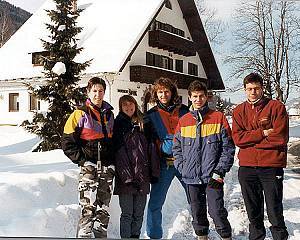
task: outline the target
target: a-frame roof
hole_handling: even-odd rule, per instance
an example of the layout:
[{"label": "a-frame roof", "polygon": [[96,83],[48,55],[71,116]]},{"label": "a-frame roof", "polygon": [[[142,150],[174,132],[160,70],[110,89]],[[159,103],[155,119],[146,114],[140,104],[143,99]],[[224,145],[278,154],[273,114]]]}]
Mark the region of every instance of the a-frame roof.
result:
[{"label": "a-frame roof", "polygon": [[[83,62],[90,59],[93,59],[91,66],[84,72],[88,73],[109,72],[119,72],[126,63],[143,36],[146,34],[148,28],[163,6],[165,0],[78,0],[78,7],[84,9],[78,20],[78,25],[83,27],[83,31],[77,36],[80,40],[78,45],[84,48],[81,54],[77,57],[76,61]],[[29,78],[43,76],[42,71],[43,67],[33,67],[31,60],[31,53],[36,52],[43,51],[42,45],[40,39],[47,39],[48,31],[46,30],[45,23],[51,21],[45,10],[54,8],[54,4],[52,0],[47,0],[43,6],[22,26],[0,50],[0,80],[20,78]],[[178,0],[189,30],[196,45],[197,50],[207,75],[213,84],[209,87],[213,89],[224,89],[223,83],[198,13],[194,0]]]}]

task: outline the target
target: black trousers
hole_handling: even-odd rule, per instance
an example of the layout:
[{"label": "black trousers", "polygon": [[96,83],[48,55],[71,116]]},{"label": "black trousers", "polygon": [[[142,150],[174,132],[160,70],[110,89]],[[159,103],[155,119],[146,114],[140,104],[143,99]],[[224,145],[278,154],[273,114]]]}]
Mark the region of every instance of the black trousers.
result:
[{"label": "black trousers", "polygon": [[137,195],[139,194],[133,195],[135,194],[120,194],[119,197],[119,202],[121,210],[120,223],[120,234],[121,238],[139,238],[143,221],[144,210],[146,205],[147,195],[145,194]]},{"label": "black trousers", "polygon": [[213,220],[217,233],[223,238],[231,237],[231,232],[232,230],[229,222],[227,218],[228,213],[224,206],[224,193],[223,188],[219,189],[214,189],[206,186],[208,184],[198,184],[196,185],[187,185],[187,194],[190,199],[190,203],[193,220],[192,219],[192,224],[196,234],[199,236],[208,235],[209,229],[209,222],[207,218],[207,205],[208,207],[208,212]]},{"label": "black trousers", "polygon": [[266,232],[264,225],[264,199],[265,199],[267,211],[268,219],[271,224],[270,229],[274,240],[286,240],[288,237],[288,233],[284,222],[282,201],[283,197],[283,177],[284,173],[282,168],[266,167],[240,167],[239,169],[238,176],[241,187],[246,209],[250,223],[249,226],[249,240],[262,240],[265,238]]}]

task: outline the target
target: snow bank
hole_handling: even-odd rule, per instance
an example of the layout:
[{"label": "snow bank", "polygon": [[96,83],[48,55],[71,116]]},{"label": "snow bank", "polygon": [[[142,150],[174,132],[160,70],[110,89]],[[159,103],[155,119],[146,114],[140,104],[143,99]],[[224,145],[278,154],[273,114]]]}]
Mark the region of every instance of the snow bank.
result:
[{"label": "snow bank", "polygon": [[[34,136],[24,132],[21,128],[0,126],[0,133],[0,236],[6,237],[54,237],[71,238],[75,237],[77,225],[80,213],[77,196],[77,189],[78,167],[70,162],[64,155],[61,149],[42,153],[33,153],[29,150],[39,140]],[[178,180],[174,180],[170,188],[163,211],[163,218],[164,238],[177,239],[195,239],[195,234],[192,228],[189,209],[184,192]],[[246,240],[248,233],[248,222],[237,178],[237,162],[226,176],[225,195],[226,206],[229,212],[229,218],[233,229],[234,239],[241,240]],[[291,240],[300,239],[300,175],[287,168],[284,183],[284,214]],[[113,196],[110,206],[111,212],[111,217],[108,232],[108,238],[119,238],[119,222],[120,210],[117,197]],[[217,234],[210,218],[211,228],[209,236],[211,240],[216,240],[220,239]],[[145,221],[142,230],[142,237],[146,238]],[[268,230],[266,239],[272,239]],[[269,226],[267,219],[264,223]]]}]

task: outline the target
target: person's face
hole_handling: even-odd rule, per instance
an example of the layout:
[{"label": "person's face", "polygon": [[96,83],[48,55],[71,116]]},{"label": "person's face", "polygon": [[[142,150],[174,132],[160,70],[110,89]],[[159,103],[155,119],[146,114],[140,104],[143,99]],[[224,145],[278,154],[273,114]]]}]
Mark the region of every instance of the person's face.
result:
[{"label": "person's face", "polygon": [[124,102],[123,102],[121,106],[122,108],[122,112],[126,113],[125,114],[131,118],[133,116],[136,109],[135,108],[135,104],[132,102],[126,101]]},{"label": "person's face", "polygon": [[208,97],[205,95],[204,91],[192,91],[191,94],[191,96],[189,96],[189,99],[192,103],[192,107],[193,105],[194,110],[199,110],[204,106],[207,101]]},{"label": "person's face", "polygon": [[254,102],[261,98],[263,95],[263,89],[260,83],[258,83],[252,82],[254,83],[250,83],[246,84],[245,90],[247,98],[250,102]]},{"label": "person's face", "polygon": [[100,84],[96,84],[91,87],[90,91],[88,91],[88,96],[93,104],[97,105],[97,106],[101,107],[103,99],[105,92],[105,91],[102,85]]},{"label": "person's face", "polygon": [[172,96],[172,94],[170,90],[171,89],[166,88],[162,86],[157,90],[157,95],[158,99],[162,104],[167,105],[169,104]]}]

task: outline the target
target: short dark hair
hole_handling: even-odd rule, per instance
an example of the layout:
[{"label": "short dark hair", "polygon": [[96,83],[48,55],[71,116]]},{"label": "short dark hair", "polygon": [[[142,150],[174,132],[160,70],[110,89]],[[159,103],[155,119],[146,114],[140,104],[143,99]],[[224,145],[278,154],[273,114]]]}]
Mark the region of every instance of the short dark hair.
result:
[{"label": "short dark hair", "polygon": [[251,83],[259,83],[262,87],[263,85],[263,79],[260,74],[259,74],[255,72],[249,74],[244,78],[243,82],[244,88],[246,88],[246,84]]},{"label": "short dark hair", "polygon": [[196,80],[191,83],[190,84],[188,87],[188,95],[191,96],[192,92],[197,91],[203,91],[206,96],[208,95],[208,91],[207,87],[205,83],[198,81],[200,80]]},{"label": "short dark hair", "polygon": [[93,85],[99,84],[103,86],[104,92],[106,89],[106,85],[105,80],[101,79],[103,78],[95,77],[91,77],[93,78],[89,79],[87,86],[87,91],[88,93],[91,89]]},{"label": "short dark hair", "polygon": [[173,103],[177,103],[179,100],[178,92],[176,84],[170,79],[169,78],[161,77],[155,81],[151,93],[151,100],[149,100],[153,103],[157,103],[159,101],[157,96],[157,92],[160,88],[164,87],[170,90],[171,92],[171,98],[170,102]]}]

